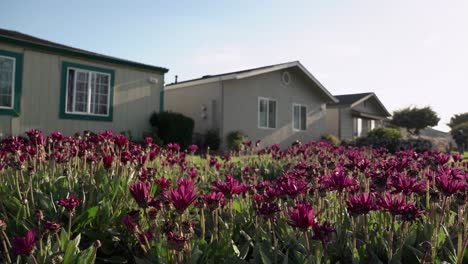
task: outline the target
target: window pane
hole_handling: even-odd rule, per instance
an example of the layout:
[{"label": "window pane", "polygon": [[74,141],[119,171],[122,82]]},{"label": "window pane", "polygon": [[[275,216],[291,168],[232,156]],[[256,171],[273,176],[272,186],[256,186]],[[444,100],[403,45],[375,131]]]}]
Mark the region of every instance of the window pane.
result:
[{"label": "window pane", "polygon": [[299,106],[295,105],[294,104],[293,111],[293,128],[296,129],[300,129],[299,124],[299,118],[300,114],[299,111],[300,113],[299,109],[300,110]]},{"label": "window pane", "polygon": [[0,57],[0,107],[6,107],[10,108],[13,107],[13,85],[14,75],[13,77],[14,71],[14,59],[2,57]]},{"label": "window pane", "polygon": [[307,118],[306,107],[304,106],[299,107],[301,108],[300,117],[300,125],[301,123],[300,129],[302,130],[306,130],[306,120]]},{"label": "window pane", "polygon": [[357,135],[358,137],[362,135],[362,120],[361,118],[357,118]]},{"label": "window pane", "polygon": [[74,89],[75,77],[75,70],[71,69],[68,70],[67,91],[67,112],[72,112],[73,110]]},{"label": "window pane", "polygon": [[109,87],[109,82],[108,84],[109,79],[107,75],[96,73],[92,75],[91,92],[92,90],[91,110],[92,114],[107,115],[108,110],[107,103]]},{"label": "window pane", "polygon": [[276,101],[268,101],[269,105],[268,106],[268,127],[271,128],[276,128]]},{"label": "window pane", "polygon": [[267,127],[267,101],[262,99],[260,99],[259,102],[259,126],[262,127]]},{"label": "window pane", "polygon": [[76,79],[77,77],[75,91],[74,97],[75,95],[75,107],[74,111],[77,112],[88,112],[87,105],[88,107],[88,91],[89,73],[85,72],[77,71],[76,74]]}]

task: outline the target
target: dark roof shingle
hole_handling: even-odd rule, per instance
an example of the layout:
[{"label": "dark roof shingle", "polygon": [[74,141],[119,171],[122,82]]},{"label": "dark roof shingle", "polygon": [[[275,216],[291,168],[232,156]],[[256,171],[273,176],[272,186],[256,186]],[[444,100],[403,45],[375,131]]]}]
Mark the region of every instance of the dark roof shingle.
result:
[{"label": "dark roof shingle", "polygon": [[339,95],[335,95],[333,96],[339,100],[339,102],[332,105],[350,105],[363,98],[372,94],[374,94],[371,92],[367,92],[369,93],[363,93],[349,94]]}]

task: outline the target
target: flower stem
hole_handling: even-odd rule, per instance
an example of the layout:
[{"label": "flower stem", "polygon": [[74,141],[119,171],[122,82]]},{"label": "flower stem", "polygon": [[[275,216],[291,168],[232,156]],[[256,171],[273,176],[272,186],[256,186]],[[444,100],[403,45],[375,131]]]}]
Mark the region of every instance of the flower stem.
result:
[{"label": "flower stem", "polygon": [[310,246],[308,237],[307,232],[306,230],[304,233],[304,237],[306,249],[307,256],[311,255],[310,254]]},{"label": "flower stem", "polygon": [[205,237],[205,221],[204,210],[202,207],[200,210],[200,215],[201,213],[200,217],[201,231],[201,237],[204,241]]},{"label": "flower stem", "polygon": [[390,262],[393,256],[393,246],[394,228],[395,216],[392,215],[391,218],[390,226],[389,243],[389,254],[388,261]]},{"label": "flower stem", "polygon": [[9,250],[8,249],[7,244],[3,235],[4,234],[0,234],[1,239],[4,250],[5,256],[7,260],[7,263],[11,263],[11,259],[9,254]]},{"label": "flower stem", "polygon": [[71,239],[71,234],[72,218],[72,212],[69,212],[68,225],[68,237],[70,241]]}]

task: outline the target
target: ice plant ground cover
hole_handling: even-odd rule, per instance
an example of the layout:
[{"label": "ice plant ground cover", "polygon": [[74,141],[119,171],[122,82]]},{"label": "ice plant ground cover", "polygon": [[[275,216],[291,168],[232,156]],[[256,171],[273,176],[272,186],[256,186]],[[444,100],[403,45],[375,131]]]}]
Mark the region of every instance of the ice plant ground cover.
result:
[{"label": "ice plant ground cover", "polygon": [[123,136],[104,131],[99,134],[67,137],[58,132],[46,136],[36,130],[27,131],[27,138],[10,138],[0,142],[0,263],[214,263],[221,260],[230,263],[390,263],[467,263],[467,166],[457,154],[452,156],[436,152],[417,153],[409,151],[392,154],[382,149],[338,147],[325,142],[314,142],[294,145],[284,151],[275,145],[259,150],[250,142],[245,142],[241,156],[192,156],[199,149],[194,145],[182,151],[176,143],[163,147],[157,146],[149,139],[142,145],[133,144]]}]

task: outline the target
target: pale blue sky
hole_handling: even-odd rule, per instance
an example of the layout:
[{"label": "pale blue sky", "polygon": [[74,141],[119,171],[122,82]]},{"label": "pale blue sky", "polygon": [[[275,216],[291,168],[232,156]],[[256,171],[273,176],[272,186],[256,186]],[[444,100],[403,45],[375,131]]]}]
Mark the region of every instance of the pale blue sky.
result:
[{"label": "pale blue sky", "polygon": [[374,91],[390,111],[411,105],[422,106],[430,105],[442,118],[437,129],[449,130],[445,125],[454,113],[468,112],[468,0],[403,0],[381,1],[377,0],[269,1],[238,0],[234,1],[205,1],[201,0],[185,1],[97,1],[44,1],[0,0],[0,27],[18,31],[79,48],[169,68],[165,82],[172,82],[176,74],[183,80],[201,76],[295,60],[299,60],[334,94]]}]

